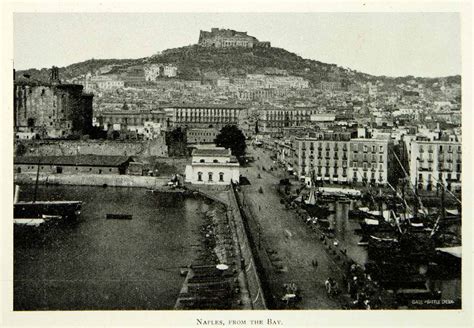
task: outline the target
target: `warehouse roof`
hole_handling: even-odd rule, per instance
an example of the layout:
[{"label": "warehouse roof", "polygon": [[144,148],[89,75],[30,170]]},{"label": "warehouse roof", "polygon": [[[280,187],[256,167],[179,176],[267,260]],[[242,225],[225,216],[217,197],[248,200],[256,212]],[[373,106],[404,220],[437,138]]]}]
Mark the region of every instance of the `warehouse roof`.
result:
[{"label": "warehouse roof", "polygon": [[75,166],[105,166],[109,167],[114,166],[120,166],[129,162],[133,161],[132,157],[126,156],[85,155],[84,155],[79,155],[75,156],[18,156],[14,158],[14,163],[17,164],[52,165]]}]

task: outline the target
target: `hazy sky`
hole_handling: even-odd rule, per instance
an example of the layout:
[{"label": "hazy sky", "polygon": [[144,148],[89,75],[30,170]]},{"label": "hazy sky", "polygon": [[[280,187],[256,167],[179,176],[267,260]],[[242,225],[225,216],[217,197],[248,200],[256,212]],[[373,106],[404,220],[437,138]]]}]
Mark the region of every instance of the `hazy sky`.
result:
[{"label": "hazy sky", "polygon": [[63,66],[93,58],[137,58],[149,56],[161,50],[198,43],[199,30],[208,30],[212,27],[229,28],[246,32],[262,41],[271,41],[272,46],[280,47],[307,58],[335,64],[375,75],[400,76],[410,75],[431,77],[461,74],[460,16],[455,13],[277,13],[262,14],[212,13],[104,14],[29,14],[14,14],[14,60],[16,69],[37,68]]}]

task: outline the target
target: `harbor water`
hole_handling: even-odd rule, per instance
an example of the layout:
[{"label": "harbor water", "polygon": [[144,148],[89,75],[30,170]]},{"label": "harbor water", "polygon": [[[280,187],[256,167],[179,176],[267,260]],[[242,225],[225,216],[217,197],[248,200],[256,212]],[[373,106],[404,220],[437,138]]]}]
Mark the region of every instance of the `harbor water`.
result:
[{"label": "harbor water", "polygon": [[[138,188],[116,188],[57,186],[39,186],[36,200],[75,200],[84,201],[81,214],[76,222],[66,225],[49,227],[41,232],[20,232],[15,234],[14,245],[14,310],[45,310],[172,309],[175,303],[184,279],[180,274],[180,267],[189,265],[195,256],[194,250],[198,240],[197,232],[201,217],[212,205],[203,199],[185,198],[179,194],[161,194]],[[24,185],[19,200],[24,201],[33,200],[34,186]],[[132,214],[133,220],[106,220],[106,214]]]}]

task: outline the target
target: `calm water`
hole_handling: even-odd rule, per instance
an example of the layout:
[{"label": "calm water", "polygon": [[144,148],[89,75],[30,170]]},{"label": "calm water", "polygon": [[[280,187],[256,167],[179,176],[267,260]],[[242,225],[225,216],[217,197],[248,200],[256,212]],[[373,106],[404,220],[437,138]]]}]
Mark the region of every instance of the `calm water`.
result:
[{"label": "calm water", "polygon": [[[143,189],[57,186],[39,187],[37,200],[80,200],[84,202],[81,215],[76,224],[65,227],[55,227],[42,234],[16,237],[14,253],[14,310],[95,309],[172,309],[184,280],[179,274],[179,267],[190,264],[195,255],[193,245],[197,244],[197,230],[201,221],[201,214],[210,207],[201,199],[184,199],[179,195],[154,194]],[[133,220],[106,220],[106,213],[122,213],[133,214]],[[34,186],[22,186],[19,200],[32,200]]]}]

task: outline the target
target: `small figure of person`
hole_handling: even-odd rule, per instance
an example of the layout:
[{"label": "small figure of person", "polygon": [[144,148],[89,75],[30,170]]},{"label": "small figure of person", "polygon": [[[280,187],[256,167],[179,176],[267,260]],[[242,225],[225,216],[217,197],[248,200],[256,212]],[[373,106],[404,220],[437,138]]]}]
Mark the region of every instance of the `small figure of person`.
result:
[{"label": "small figure of person", "polygon": [[328,296],[329,295],[333,294],[332,293],[332,278],[328,278],[325,282],[325,285]]}]

